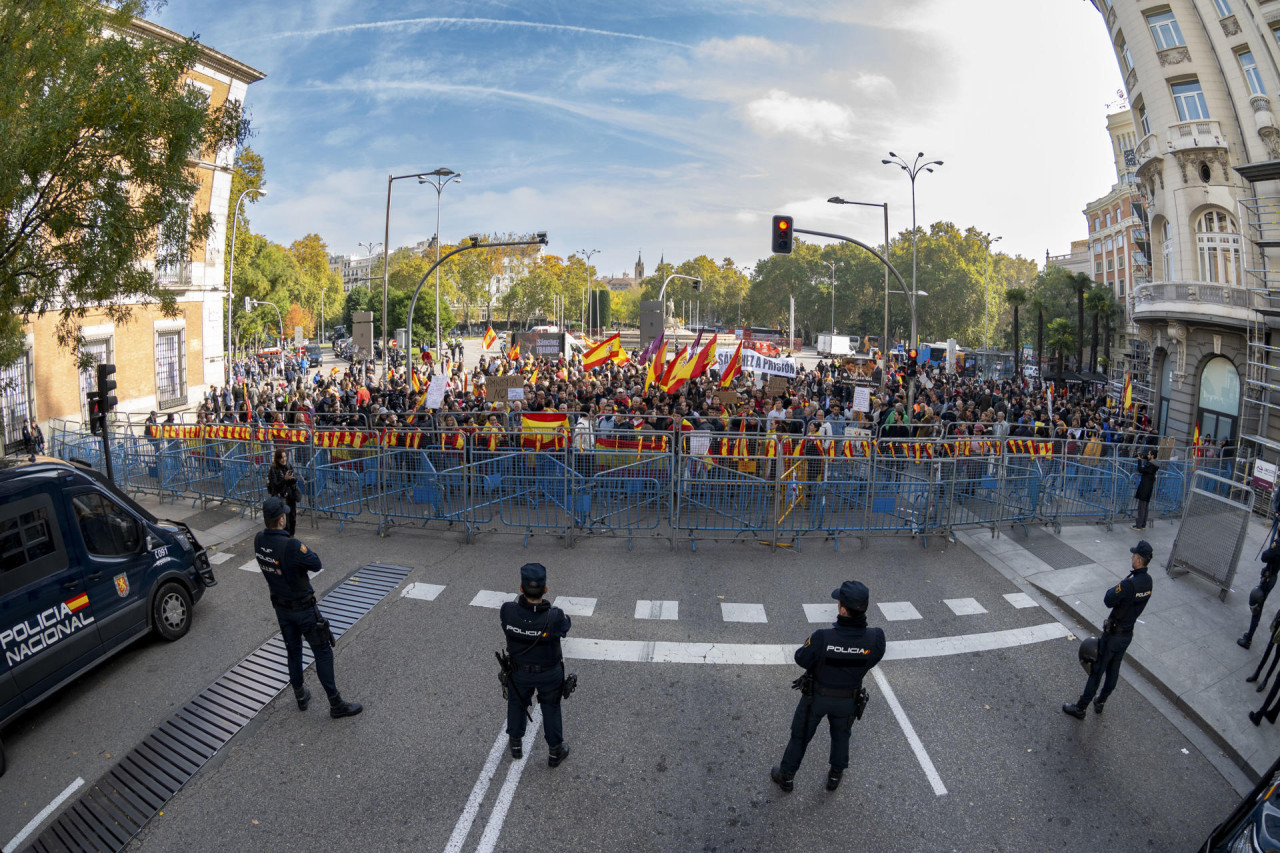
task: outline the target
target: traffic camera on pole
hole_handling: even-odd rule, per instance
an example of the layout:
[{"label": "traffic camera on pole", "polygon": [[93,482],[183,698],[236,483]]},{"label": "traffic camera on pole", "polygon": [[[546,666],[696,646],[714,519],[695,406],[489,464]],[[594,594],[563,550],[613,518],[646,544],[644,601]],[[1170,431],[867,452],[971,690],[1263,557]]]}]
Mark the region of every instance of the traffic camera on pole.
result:
[{"label": "traffic camera on pole", "polygon": [[773,253],[790,254],[793,250],[793,218],[789,216],[775,215],[772,219],[772,241],[771,248]]}]

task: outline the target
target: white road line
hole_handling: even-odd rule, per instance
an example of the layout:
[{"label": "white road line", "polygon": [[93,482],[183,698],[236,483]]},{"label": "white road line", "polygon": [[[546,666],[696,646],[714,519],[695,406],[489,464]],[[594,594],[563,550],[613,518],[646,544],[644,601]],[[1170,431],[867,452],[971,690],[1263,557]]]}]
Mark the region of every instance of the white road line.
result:
[{"label": "white road line", "polygon": [[726,622],[766,623],[767,619],[763,604],[753,603],[722,603],[720,605],[722,613],[722,619]]},{"label": "white road line", "polygon": [[430,601],[434,601],[446,587],[442,585],[431,584],[427,583],[414,582],[409,584],[401,591],[401,597]]},{"label": "white road line", "polygon": [[445,849],[445,853],[460,853],[477,815],[508,742],[504,722],[460,816]]},{"label": "white road line", "polygon": [[634,615],[634,619],[678,620],[679,601],[637,600]]},{"label": "white road line", "polygon": [[592,616],[597,602],[597,598],[590,598],[559,596],[553,600],[553,606],[558,607],[568,616]]},{"label": "white road line", "polygon": [[835,623],[838,613],[836,601],[831,603],[803,604],[803,607],[808,623]]},{"label": "white road line", "polygon": [[[777,644],[741,644],[612,640],[570,637],[561,641],[565,658],[629,662],[688,663],[730,665],[790,665],[794,663],[794,653],[799,643]],[[1069,636],[1070,632],[1057,621],[1040,625],[988,633],[888,642],[884,660],[900,660],[955,655],[1021,646]]]},{"label": "white road line", "polygon": [[256,559],[256,557],[237,567],[239,570],[256,573],[260,573],[260,568]]},{"label": "white road line", "polygon": [[[534,749],[530,748],[520,760],[512,762],[503,785],[499,792],[484,831],[474,853],[492,853],[496,847],[504,822],[522,774]],[[540,705],[532,712],[532,720],[526,730],[526,737],[531,747],[536,743],[537,734],[542,720]]]},{"label": "white road line", "polygon": [[84,779],[78,777],[51,802],[46,806],[16,835],[0,850],[4,853],[12,853],[18,849],[29,835],[52,813],[57,809],[77,790],[84,785]]},{"label": "white road line", "polygon": [[483,607],[495,609],[500,608],[502,604],[516,599],[518,593],[486,590],[480,590],[469,604],[473,606]]},{"label": "white road line", "polygon": [[1020,609],[1037,607],[1037,602],[1027,594],[1022,592],[1006,594],[1003,597],[1014,607]]},{"label": "white road line", "polygon": [[212,565],[220,565],[232,559],[233,555],[228,552],[216,552],[208,556],[209,560]]},{"label": "white road line", "polygon": [[962,598],[958,599],[947,599],[943,601],[956,615],[975,615],[988,613],[988,611],[978,603],[976,599],[972,598]]},{"label": "white road line", "polygon": [[942,796],[947,794],[947,790],[919,738],[883,674],[875,667],[872,674],[887,703],[893,712],[934,791],[935,795]]},{"label": "white road line", "polygon": [[901,621],[922,619],[921,615],[910,602],[883,602],[877,604],[885,620],[890,621]]}]

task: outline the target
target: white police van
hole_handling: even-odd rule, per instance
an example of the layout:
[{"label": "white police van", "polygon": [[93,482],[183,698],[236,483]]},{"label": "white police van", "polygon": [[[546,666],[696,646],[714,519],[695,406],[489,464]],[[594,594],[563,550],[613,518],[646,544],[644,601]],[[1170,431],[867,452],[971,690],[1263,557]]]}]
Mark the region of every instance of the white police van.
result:
[{"label": "white police van", "polygon": [[[206,552],[185,523],[159,520],[94,470],[49,458],[28,457],[20,459],[0,459],[0,728],[101,661],[152,631],[168,641],[183,637],[190,627],[193,605],[215,581]],[[5,771],[4,751],[0,743],[0,775]]]}]

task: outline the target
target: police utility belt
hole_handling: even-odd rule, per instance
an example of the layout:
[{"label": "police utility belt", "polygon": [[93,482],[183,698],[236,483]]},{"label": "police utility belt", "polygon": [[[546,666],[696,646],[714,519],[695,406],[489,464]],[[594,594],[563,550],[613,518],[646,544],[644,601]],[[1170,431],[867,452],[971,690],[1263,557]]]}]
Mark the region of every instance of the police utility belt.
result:
[{"label": "police utility belt", "polygon": [[1108,634],[1114,636],[1132,636],[1134,628],[1133,624],[1126,627],[1118,625],[1114,620],[1109,618],[1104,620],[1102,628],[1104,634]]},{"label": "police utility belt", "polygon": [[272,594],[270,601],[273,607],[283,610],[290,611],[298,611],[311,609],[316,606],[316,600],[314,595],[298,599],[282,599]]},{"label": "police utility belt", "polygon": [[561,662],[547,665],[537,665],[513,664],[515,671],[527,674],[539,674],[551,671],[560,666]]}]

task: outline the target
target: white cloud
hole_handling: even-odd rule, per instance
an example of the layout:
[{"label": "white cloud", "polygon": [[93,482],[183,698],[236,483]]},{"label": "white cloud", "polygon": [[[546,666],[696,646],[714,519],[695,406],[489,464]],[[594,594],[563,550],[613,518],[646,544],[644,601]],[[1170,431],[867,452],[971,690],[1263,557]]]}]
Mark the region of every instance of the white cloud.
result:
[{"label": "white cloud", "polygon": [[854,115],[850,109],[834,102],[797,96],[775,88],[766,96],[746,104],[747,117],[757,130],[767,135],[794,135],[815,142],[847,142],[853,139]]},{"label": "white cloud", "polygon": [[851,80],[854,89],[866,95],[878,98],[888,98],[896,95],[896,87],[890,78],[882,74],[864,72],[860,72]]},{"label": "white cloud", "polygon": [[742,35],[729,39],[709,39],[698,44],[695,50],[698,55],[721,62],[742,60],[757,62],[765,60],[774,61],[786,59],[791,51],[788,45],[757,36]]}]

